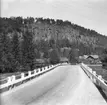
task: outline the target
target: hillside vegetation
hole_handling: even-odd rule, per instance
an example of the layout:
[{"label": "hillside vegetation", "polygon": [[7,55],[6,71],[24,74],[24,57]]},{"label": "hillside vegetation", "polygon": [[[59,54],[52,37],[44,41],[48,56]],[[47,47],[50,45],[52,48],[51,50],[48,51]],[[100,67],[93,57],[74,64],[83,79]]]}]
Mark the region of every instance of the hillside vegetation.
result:
[{"label": "hillside vegetation", "polygon": [[30,17],[26,18],[18,17],[13,17],[9,18],[0,18],[0,67],[0,71],[3,72],[10,72],[19,71],[33,69],[36,67],[37,59],[43,59],[45,63],[56,63],[60,62],[60,58],[62,57],[66,57],[67,58],[72,62],[73,57],[75,57],[74,61],[78,61],[77,60],[76,56],[87,54],[101,54],[102,50],[107,47],[107,37],[100,34],[93,30],[87,29],[83,27],[79,26],[68,21],[65,21],[57,19],[57,20],[52,19],[34,18]]}]

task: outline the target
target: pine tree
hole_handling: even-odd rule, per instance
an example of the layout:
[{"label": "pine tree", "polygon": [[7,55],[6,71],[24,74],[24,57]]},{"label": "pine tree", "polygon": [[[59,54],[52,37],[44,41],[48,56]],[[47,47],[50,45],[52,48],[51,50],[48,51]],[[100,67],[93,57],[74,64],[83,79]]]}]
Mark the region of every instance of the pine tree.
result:
[{"label": "pine tree", "polygon": [[12,65],[10,61],[13,61],[13,57],[11,53],[11,49],[12,47],[11,42],[8,36],[4,33],[5,34],[1,34],[0,41],[0,68],[1,72],[7,72],[12,71],[12,66],[10,65]]},{"label": "pine tree", "polygon": [[15,32],[13,37],[12,40],[12,53],[14,58],[15,64],[15,68],[17,71],[20,70],[21,62],[21,56],[22,58],[21,52],[20,43],[17,32]]},{"label": "pine tree", "polygon": [[35,56],[35,51],[33,41],[33,37],[32,33],[27,30],[24,34],[23,37],[22,47],[23,57],[23,64],[24,66],[27,70],[32,69],[33,69]]},{"label": "pine tree", "polygon": [[12,40],[12,46],[13,44],[12,50],[14,57],[18,62],[19,54],[19,41],[17,33],[15,31],[15,33]]}]

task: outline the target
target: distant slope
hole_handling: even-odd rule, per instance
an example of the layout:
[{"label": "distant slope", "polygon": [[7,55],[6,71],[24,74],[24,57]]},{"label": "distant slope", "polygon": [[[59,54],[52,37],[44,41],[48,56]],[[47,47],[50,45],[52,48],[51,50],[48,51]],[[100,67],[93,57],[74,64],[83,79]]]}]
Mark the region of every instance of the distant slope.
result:
[{"label": "distant slope", "polygon": [[71,22],[65,21],[63,22],[62,20],[58,20],[54,23],[51,22],[51,19],[49,23],[45,20],[42,21],[42,22],[38,19],[34,25],[33,24],[33,29],[35,36],[35,40],[42,39],[42,38],[46,40],[48,40],[52,38],[54,38],[56,40],[61,40],[65,39],[69,40],[69,41],[72,46],[75,42],[76,45],[75,46],[81,47],[79,46],[83,45],[87,47],[91,47],[93,50],[97,50],[94,52],[98,52],[105,47],[107,47],[107,37],[100,34],[94,31],[95,30],[86,29],[83,27],[73,24],[69,23]]},{"label": "distant slope", "polygon": [[99,52],[105,47],[107,47],[107,37],[100,34],[93,30],[87,29],[83,27],[79,26],[68,21],[58,20],[57,18],[56,22],[54,19],[50,19],[36,18],[36,19],[31,17],[27,18],[17,17],[14,17],[10,18],[0,18],[1,23],[0,33],[4,33],[4,32],[9,34],[10,33],[14,32],[15,30],[19,32],[21,34],[23,34],[24,30],[26,30],[26,29],[30,31],[34,34],[34,39],[39,41],[42,40],[49,41],[50,39],[54,39],[54,40],[62,45],[62,43],[67,43],[67,41],[69,41],[67,45],[61,46],[59,47],[73,47],[80,48],[82,46],[84,47],[80,49],[89,48],[87,49],[91,51],[89,52]]}]

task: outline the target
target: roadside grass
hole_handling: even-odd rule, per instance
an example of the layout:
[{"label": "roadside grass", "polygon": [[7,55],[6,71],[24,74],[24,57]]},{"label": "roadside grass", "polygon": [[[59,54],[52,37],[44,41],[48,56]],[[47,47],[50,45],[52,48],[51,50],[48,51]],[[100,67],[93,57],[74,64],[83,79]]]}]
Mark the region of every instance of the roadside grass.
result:
[{"label": "roadside grass", "polygon": [[107,70],[102,68],[102,66],[96,66],[98,65],[92,66],[90,65],[89,67],[93,69],[95,71],[97,71],[95,72],[99,75],[102,75],[103,79],[105,79],[107,82]]}]

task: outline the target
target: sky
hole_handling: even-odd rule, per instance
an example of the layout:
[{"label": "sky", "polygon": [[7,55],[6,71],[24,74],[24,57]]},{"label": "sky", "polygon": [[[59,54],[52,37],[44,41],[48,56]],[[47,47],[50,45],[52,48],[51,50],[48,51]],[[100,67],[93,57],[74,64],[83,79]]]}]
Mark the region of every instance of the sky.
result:
[{"label": "sky", "polygon": [[4,17],[18,16],[27,17],[38,17],[49,18],[58,19],[67,20],[71,21],[71,22],[82,26],[86,28],[92,29],[102,34],[107,36],[107,0],[1,0],[1,16]]}]

